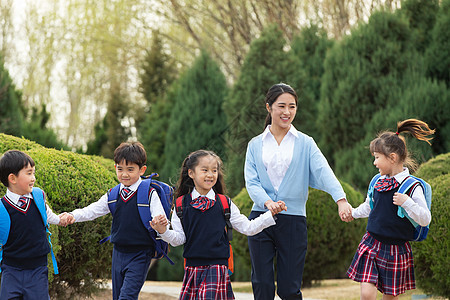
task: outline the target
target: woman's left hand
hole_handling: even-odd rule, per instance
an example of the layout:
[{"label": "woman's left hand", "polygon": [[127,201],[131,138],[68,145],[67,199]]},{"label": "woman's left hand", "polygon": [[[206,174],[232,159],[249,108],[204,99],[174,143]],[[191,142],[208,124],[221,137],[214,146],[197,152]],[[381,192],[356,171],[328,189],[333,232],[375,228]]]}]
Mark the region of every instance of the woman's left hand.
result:
[{"label": "woman's left hand", "polygon": [[337,201],[339,215],[342,221],[349,222],[353,220],[352,213],[352,206],[347,202],[348,201],[344,198],[341,199]]}]

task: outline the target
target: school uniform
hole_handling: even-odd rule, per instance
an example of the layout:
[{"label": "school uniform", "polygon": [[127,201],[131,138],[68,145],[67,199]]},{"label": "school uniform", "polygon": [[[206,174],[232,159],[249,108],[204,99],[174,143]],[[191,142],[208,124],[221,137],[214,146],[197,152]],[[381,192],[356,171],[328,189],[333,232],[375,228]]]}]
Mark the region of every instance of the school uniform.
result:
[{"label": "school uniform", "polygon": [[[114,244],[112,258],[112,273],[113,299],[137,299],[146,278],[150,264],[155,252],[155,245],[148,232],[142,223],[137,206],[137,191],[142,181],[140,178],[137,182],[128,187],[130,193],[123,193],[124,186],[121,184],[115,212],[113,218],[111,229],[111,242]],[[72,212],[76,222],[80,222],[89,221],[101,216],[105,215],[110,212],[108,204],[108,192],[97,201],[82,209],[77,209]],[[157,193],[154,189],[149,196],[151,200],[150,205],[150,211],[152,216],[156,216],[165,213]]]},{"label": "school uniform", "polygon": [[[398,190],[400,185],[409,175],[409,170],[405,167],[402,172],[390,178],[386,176],[381,176],[374,190],[373,201],[373,209],[370,208],[370,200],[368,196],[365,202],[352,211],[352,217],[357,218],[368,217],[367,233],[363,236],[347,274],[350,278],[358,282],[366,282],[374,284],[381,293],[396,296],[404,293],[408,290],[415,288],[415,283],[413,261],[413,255],[409,241],[413,239],[414,227],[407,218],[400,218],[397,214],[398,206],[393,203],[393,196]],[[423,227],[431,222],[431,214],[427,207],[423,191],[420,185],[415,185],[409,193],[409,197],[402,205],[410,217]]]},{"label": "school uniform", "polygon": [[[38,208],[31,194],[23,195],[18,195],[7,189],[6,195],[1,199],[2,203],[9,215],[11,220],[11,226],[7,241],[3,248],[3,252],[0,295],[0,299],[10,299],[14,298],[27,299],[49,299],[48,288],[48,279],[47,256],[50,251],[50,247],[47,236],[45,226]],[[46,209],[47,219],[49,224],[59,224],[60,220],[58,216],[46,205]],[[19,198],[24,195],[29,199],[23,208],[19,203]]]},{"label": "school uniform", "polygon": [[325,158],[312,138],[298,131],[291,125],[289,130],[279,145],[270,131],[270,124],[263,133],[253,138],[248,144],[244,170],[247,191],[254,203],[249,219],[254,218],[268,210],[263,204],[269,199],[275,202],[283,200],[289,209],[277,215],[277,224],[254,236],[248,238],[250,254],[252,261],[252,284],[255,300],[274,299],[275,294],[273,258],[277,254],[277,294],[283,299],[302,299],[301,286],[307,246],[306,205],[309,187],[322,190],[330,194],[335,202],[345,197],[345,193]]},{"label": "school uniform", "polygon": [[[211,189],[205,196],[214,203],[207,209],[203,211],[194,207],[191,202],[201,196],[195,188],[190,195],[185,195],[186,207],[183,213],[183,225],[176,213],[171,218],[172,229],[161,234],[161,238],[173,246],[185,245],[183,255],[186,260],[185,272],[180,299],[234,299],[231,284],[228,273],[229,243],[225,229],[226,225],[222,207],[216,198],[216,193]],[[241,214],[237,206],[231,201],[230,212],[231,212],[230,221],[233,229],[243,234],[250,235],[256,234],[265,228],[275,224],[275,220],[269,211],[260,217],[250,222],[246,216]]]}]

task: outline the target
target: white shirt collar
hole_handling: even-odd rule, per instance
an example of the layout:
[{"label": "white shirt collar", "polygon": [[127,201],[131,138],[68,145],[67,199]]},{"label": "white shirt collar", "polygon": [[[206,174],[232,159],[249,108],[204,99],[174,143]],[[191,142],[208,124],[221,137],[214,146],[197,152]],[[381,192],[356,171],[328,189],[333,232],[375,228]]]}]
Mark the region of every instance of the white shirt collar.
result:
[{"label": "white shirt collar", "polygon": [[[298,132],[295,127],[291,124],[291,125],[287,133],[288,134],[292,134],[296,139],[298,136]],[[271,125],[269,124],[265,129],[263,133],[262,134],[262,139],[265,139],[269,133],[272,135],[272,132],[271,134],[270,129]]]},{"label": "white shirt collar", "polygon": [[[403,171],[393,176],[395,178],[398,183],[402,183],[404,179],[410,175],[409,169],[405,167],[403,167]],[[379,178],[390,178],[386,175],[384,175]]]},{"label": "white shirt collar", "polygon": [[30,198],[32,198],[32,194],[30,193],[23,195],[19,195],[15,193],[14,193],[7,188],[6,195],[13,203],[17,204],[19,200],[20,197],[23,196]]},{"label": "white shirt collar", "polygon": [[216,199],[215,198],[215,193],[213,189],[212,189],[205,195],[201,195],[195,188],[195,186],[191,194],[192,199],[195,199],[200,196],[205,196],[212,200]]},{"label": "white shirt collar", "polygon": [[[141,177],[139,177],[139,178],[135,183],[128,187],[128,188],[134,192],[135,191],[136,191],[142,181]],[[122,190],[125,186],[121,183],[120,190]]]}]

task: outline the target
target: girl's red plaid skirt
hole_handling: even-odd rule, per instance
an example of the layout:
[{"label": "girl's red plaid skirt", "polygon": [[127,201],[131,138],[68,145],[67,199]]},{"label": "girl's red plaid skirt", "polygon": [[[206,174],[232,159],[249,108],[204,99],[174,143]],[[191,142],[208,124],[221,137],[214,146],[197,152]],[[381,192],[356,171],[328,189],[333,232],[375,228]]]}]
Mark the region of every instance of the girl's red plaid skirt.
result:
[{"label": "girl's red plaid skirt", "polygon": [[182,288],[179,300],[204,300],[211,299],[224,300],[235,299],[232,289],[227,266],[223,265],[209,265],[211,266],[185,267],[185,271]]},{"label": "girl's red plaid skirt", "polygon": [[377,288],[381,293],[395,296],[405,293],[406,290],[415,289],[415,282],[412,250],[409,241],[402,245],[394,245],[384,244],[376,240],[367,232],[363,237],[351,264],[347,272],[348,277],[358,282],[366,282],[375,284]]}]

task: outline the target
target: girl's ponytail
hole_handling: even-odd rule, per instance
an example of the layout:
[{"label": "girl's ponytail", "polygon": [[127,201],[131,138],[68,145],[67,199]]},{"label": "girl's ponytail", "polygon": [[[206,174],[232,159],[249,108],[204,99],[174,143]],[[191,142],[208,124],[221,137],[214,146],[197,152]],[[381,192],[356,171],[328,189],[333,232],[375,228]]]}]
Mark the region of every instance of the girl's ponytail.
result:
[{"label": "girl's ponytail", "polygon": [[431,145],[430,140],[434,138],[428,136],[431,135],[435,133],[435,130],[430,129],[427,123],[424,122],[416,119],[406,119],[408,120],[401,121],[397,123],[397,131],[396,133],[397,135],[402,132],[407,132],[414,136],[416,138],[420,140],[425,141],[429,144]]}]

